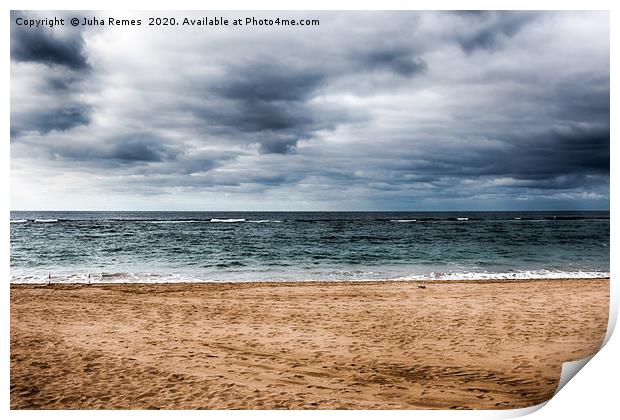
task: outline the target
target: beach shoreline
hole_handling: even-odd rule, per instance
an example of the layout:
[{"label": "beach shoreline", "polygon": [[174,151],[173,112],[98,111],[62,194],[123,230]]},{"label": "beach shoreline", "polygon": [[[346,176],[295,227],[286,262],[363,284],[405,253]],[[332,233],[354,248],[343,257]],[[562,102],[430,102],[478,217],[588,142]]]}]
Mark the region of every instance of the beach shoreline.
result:
[{"label": "beach shoreline", "polygon": [[16,281],[11,281],[11,287],[57,287],[106,286],[165,286],[184,285],[189,287],[207,285],[246,285],[250,287],[256,287],[263,286],[267,287],[305,284],[312,285],[338,284],[343,283],[356,285],[404,283],[426,284],[463,283],[481,284],[486,283],[521,283],[545,281],[587,281],[610,280],[610,276],[602,276],[598,277],[560,277],[538,278],[480,278],[476,279],[462,278],[456,279],[434,278],[422,279],[418,278],[380,279],[311,279],[289,280],[192,280],[166,281],[102,281],[94,278],[89,284],[87,280],[81,281],[67,281],[54,279],[34,282]]},{"label": "beach shoreline", "polygon": [[152,408],[177,409],[204,408],[222,409],[319,408],[393,409],[440,408],[506,409],[532,406],[548,400],[555,391],[563,362],[589,357],[600,348],[606,331],[609,308],[609,279],[589,279],[333,281],[124,284],[113,283],[11,284],[11,408],[104,408],[115,409]]}]

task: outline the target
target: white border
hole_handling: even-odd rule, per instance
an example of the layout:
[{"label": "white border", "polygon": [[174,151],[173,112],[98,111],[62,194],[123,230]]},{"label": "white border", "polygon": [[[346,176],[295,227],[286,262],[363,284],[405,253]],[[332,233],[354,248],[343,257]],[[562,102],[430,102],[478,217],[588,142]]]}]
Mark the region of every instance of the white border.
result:
[{"label": "white border", "polygon": [[[10,88],[9,61],[9,10],[39,9],[44,10],[275,10],[455,10],[463,9],[544,10],[611,10],[611,60],[612,70],[618,70],[617,38],[618,10],[617,1],[593,0],[584,1],[514,0],[493,1],[487,0],[420,0],[416,1],[394,0],[351,2],[337,0],[291,1],[276,0],[250,1],[221,1],[201,2],[197,0],[106,1],[96,0],[87,2],[72,0],[9,0],[2,2],[3,13],[0,19],[3,37],[0,47],[4,63],[2,70],[3,95],[2,142],[0,148],[1,169],[0,190],[3,215],[0,219],[2,238],[2,278],[6,282],[2,292],[1,368],[2,388],[0,403],[9,416],[16,418],[47,417],[56,418],[99,418],[103,416],[153,418],[170,418],[180,416],[236,419],[245,417],[250,413],[235,411],[186,412],[66,411],[9,411],[9,281],[10,277],[9,262],[9,171],[10,165],[9,128],[10,124],[8,92]],[[610,308],[610,328],[606,337],[607,345],[584,367],[583,371],[540,410],[531,415],[532,419],[581,418],[587,416],[595,418],[611,418],[610,413],[618,413],[616,400],[620,345],[617,337],[610,337],[617,318],[618,304],[618,282],[614,280],[618,259],[617,244],[618,230],[615,219],[618,208],[618,195],[611,193],[611,272],[612,296]],[[275,418],[295,416],[295,418],[343,418],[370,419],[378,415],[394,418],[505,418],[509,416],[528,414],[532,409],[507,412],[492,411],[457,412],[449,411],[386,411],[376,412],[364,411],[342,412],[326,411],[252,412],[251,416]],[[617,184],[617,147],[611,142],[611,191]],[[617,82],[612,71],[611,92],[611,115],[617,115]],[[616,131],[616,125],[612,118],[611,139]]]}]

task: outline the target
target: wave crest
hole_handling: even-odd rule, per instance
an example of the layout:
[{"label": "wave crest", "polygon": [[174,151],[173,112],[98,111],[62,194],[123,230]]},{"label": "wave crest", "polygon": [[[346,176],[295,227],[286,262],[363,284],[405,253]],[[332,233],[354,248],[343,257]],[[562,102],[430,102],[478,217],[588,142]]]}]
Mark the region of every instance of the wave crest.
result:
[{"label": "wave crest", "polygon": [[610,273],[602,271],[564,271],[542,270],[522,270],[524,271],[506,272],[460,272],[438,273],[432,272],[428,274],[412,275],[401,278],[404,280],[514,280],[545,279],[583,279],[606,278],[610,277]]}]

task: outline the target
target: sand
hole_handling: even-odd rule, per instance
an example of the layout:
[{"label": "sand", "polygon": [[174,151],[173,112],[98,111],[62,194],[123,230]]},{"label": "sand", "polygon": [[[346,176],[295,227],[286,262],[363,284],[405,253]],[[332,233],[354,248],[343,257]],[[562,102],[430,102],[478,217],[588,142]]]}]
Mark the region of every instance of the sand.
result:
[{"label": "sand", "polygon": [[556,390],[562,363],[592,355],[599,349],[606,331],[609,300],[609,279],[508,281],[427,282],[425,289],[417,282],[186,284],[168,285],[95,285],[11,286],[11,408],[78,409],[265,409],[288,408],[428,409],[468,408],[497,409],[526,407],[548,400]]}]

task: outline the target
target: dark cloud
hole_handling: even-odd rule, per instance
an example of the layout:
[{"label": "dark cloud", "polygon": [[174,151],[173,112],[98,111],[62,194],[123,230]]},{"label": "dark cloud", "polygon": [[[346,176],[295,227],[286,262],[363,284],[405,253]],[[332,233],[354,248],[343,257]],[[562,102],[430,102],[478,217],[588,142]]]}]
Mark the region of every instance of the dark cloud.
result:
[{"label": "dark cloud", "polygon": [[271,153],[286,154],[294,151],[299,140],[317,129],[324,128],[329,124],[330,118],[318,122],[307,103],[316,91],[323,85],[326,75],[308,68],[289,66],[274,59],[267,62],[261,61],[247,62],[227,68],[223,77],[213,82],[207,89],[208,94],[216,97],[215,106],[210,102],[190,108],[190,112],[202,119],[207,125],[217,132],[235,136],[241,142],[259,144],[260,153]]},{"label": "dark cloud", "polygon": [[220,98],[214,104],[208,103],[186,107],[186,111],[202,123],[201,130],[210,135],[218,135],[240,144],[258,144],[261,153],[288,153],[294,151],[298,140],[306,136],[319,125],[313,117],[311,110],[307,108],[303,102],[289,101],[234,100]]},{"label": "dark cloud", "polygon": [[142,162],[157,162],[174,160],[179,152],[176,150],[152,138],[146,137],[139,138],[133,137],[122,138],[117,140],[117,144],[106,153],[102,154],[100,158],[116,160],[123,163]]},{"label": "dark cloud", "polygon": [[548,176],[557,176],[567,174],[609,174],[610,148],[610,134],[609,127],[602,129],[592,129],[576,126],[569,126],[553,130],[544,134],[530,138],[512,142],[513,149],[511,159],[506,158],[503,167],[497,169],[505,172],[537,178]]},{"label": "dark cloud", "polygon": [[[44,27],[32,27],[18,26],[14,24],[11,29],[11,59],[15,61],[40,63],[52,66],[56,65],[64,66],[76,71],[82,71],[88,69],[89,67],[84,49],[85,45],[81,32],[69,29],[55,30]],[[18,16],[26,18],[29,16],[14,11],[11,16],[13,23]]]},{"label": "dark cloud", "polygon": [[[11,108],[11,139],[15,140],[25,133],[35,131],[44,135],[54,131],[64,131],[90,124],[93,108],[81,99],[83,84],[90,71],[85,48],[85,42],[80,31],[73,28],[55,27],[29,27],[13,24],[11,28],[11,61],[15,63],[24,63],[30,66],[24,71],[29,79],[21,92],[37,98],[26,104],[20,102]],[[13,11],[10,16],[13,22],[19,17],[26,19],[42,19],[40,15]],[[31,64],[43,65],[39,70]],[[17,89],[12,83],[12,90]],[[13,76],[13,80],[19,79]]]},{"label": "dark cloud", "polygon": [[80,104],[57,104],[48,108],[12,117],[12,126],[11,137],[15,139],[25,132],[34,131],[45,134],[55,130],[60,131],[66,131],[78,126],[89,125],[91,109]]},{"label": "dark cloud", "polygon": [[297,136],[287,135],[279,135],[272,133],[267,133],[258,142],[260,146],[259,153],[269,153],[284,154],[294,152],[299,139]]},{"label": "dark cloud", "polygon": [[483,11],[470,11],[461,14],[466,20],[467,29],[456,36],[456,40],[463,50],[469,53],[479,49],[488,50],[494,50],[500,46],[502,42],[511,38],[524,28],[527,24],[537,17],[536,13],[529,12]]},{"label": "dark cloud", "polygon": [[282,131],[305,127],[311,124],[312,120],[308,110],[303,107],[303,103],[295,103],[275,101],[245,100],[239,104],[240,115],[237,116],[237,127],[246,132]]},{"label": "dark cloud", "polygon": [[422,58],[413,54],[408,48],[391,48],[387,47],[363,52],[358,57],[359,61],[365,66],[371,69],[386,69],[402,76],[412,76],[416,74],[424,73],[428,68],[426,61]]},{"label": "dark cloud", "polygon": [[298,68],[289,66],[283,63],[278,63],[274,57],[269,63],[260,62],[246,62],[241,66],[232,66],[227,70],[225,75],[215,86],[213,90],[223,97],[251,102],[302,101],[308,98],[312,93],[324,81],[324,75],[319,72],[303,67]]},{"label": "dark cloud", "polygon": [[576,80],[564,81],[539,92],[538,97],[540,103],[548,106],[552,111],[551,115],[559,120],[574,121],[579,121],[608,127],[610,119],[610,93],[609,89],[610,83],[609,74],[603,75],[584,75]]},{"label": "dark cloud", "polygon": [[72,73],[64,72],[58,72],[50,71],[42,80],[45,84],[45,88],[49,91],[53,92],[56,95],[60,95],[70,93],[75,90],[77,84],[81,83],[84,79],[80,75],[76,75]]},{"label": "dark cloud", "polygon": [[146,134],[136,134],[130,135],[113,136],[94,144],[87,139],[76,138],[72,141],[59,144],[50,144],[46,145],[48,153],[53,159],[80,162],[88,162],[92,165],[111,166],[121,166],[159,162],[167,162],[174,161],[181,152],[176,148],[168,145],[159,138]]},{"label": "dark cloud", "polygon": [[476,144],[465,139],[456,141],[463,146],[458,150],[454,143],[436,139],[428,141],[414,150],[401,150],[401,159],[395,161],[382,163],[382,168],[389,168],[400,175],[391,177],[409,182],[407,174],[424,176],[415,176],[416,181],[433,182],[446,177],[455,179],[508,178],[515,180],[511,187],[535,186],[540,189],[553,189],[567,186],[566,179],[583,180],[591,176],[597,177],[598,181],[609,176],[609,129],[591,129],[575,126],[541,132],[499,133],[495,141]]}]

